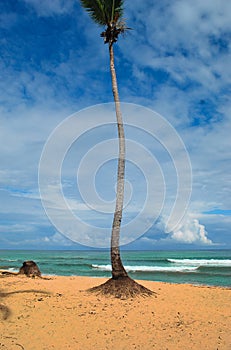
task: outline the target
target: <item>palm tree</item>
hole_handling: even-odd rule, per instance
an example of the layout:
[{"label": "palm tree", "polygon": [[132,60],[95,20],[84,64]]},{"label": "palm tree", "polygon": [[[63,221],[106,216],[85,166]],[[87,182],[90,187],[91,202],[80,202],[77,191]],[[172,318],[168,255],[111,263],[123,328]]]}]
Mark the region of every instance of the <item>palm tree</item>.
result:
[{"label": "palm tree", "polygon": [[[113,44],[118,40],[118,36],[123,33],[128,29],[125,25],[125,23],[122,18],[123,12],[123,0],[80,0],[82,5],[87,11],[92,19],[98,24],[104,26],[106,30],[101,33],[101,35],[104,39],[104,43],[109,45],[110,68],[112,84],[112,88],[115,105],[119,143],[119,151],[117,175],[117,180],[116,203],[112,228],[111,241],[111,254],[112,278],[103,285],[93,288],[94,291],[101,291],[119,296],[126,294],[126,296],[134,295],[140,288],[144,294],[150,294],[150,291],[138,284],[129,277],[123,265],[120,254],[120,232],[123,208],[124,196],[125,159],[125,139],[122,115],[120,105],[117,81],[114,60]],[[125,288],[127,292],[125,294]]]}]

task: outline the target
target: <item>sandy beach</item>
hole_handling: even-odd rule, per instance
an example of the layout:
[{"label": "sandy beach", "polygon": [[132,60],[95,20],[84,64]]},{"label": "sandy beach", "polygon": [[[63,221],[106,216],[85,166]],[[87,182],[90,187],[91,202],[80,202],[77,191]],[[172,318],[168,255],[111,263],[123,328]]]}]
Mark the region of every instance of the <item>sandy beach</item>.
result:
[{"label": "sandy beach", "polygon": [[148,350],[152,349],[165,350],[190,349],[231,350],[231,290],[217,287],[204,287],[143,281],[139,282],[157,293],[156,296],[123,300],[100,296],[86,292],[87,289],[105,281],[105,279],[84,277],[54,277],[50,279],[30,278],[23,276],[1,276],[0,299],[0,350],[32,350],[71,349],[100,350],[109,349],[128,350],[137,349]]}]

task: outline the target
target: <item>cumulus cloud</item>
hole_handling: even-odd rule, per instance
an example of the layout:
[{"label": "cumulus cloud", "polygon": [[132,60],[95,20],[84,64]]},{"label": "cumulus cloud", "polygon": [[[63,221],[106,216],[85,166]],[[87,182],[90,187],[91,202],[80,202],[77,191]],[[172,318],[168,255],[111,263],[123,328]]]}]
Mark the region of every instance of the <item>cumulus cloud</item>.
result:
[{"label": "cumulus cloud", "polygon": [[198,219],[194,219],[192,220],[188,219],[181,228],[175,231],[171,234],[171,239],[184,243],[190,243],[206,245],[211,245],[212,241],[207,237],[208,234],[205,229],[205,226],[199,223]]}]

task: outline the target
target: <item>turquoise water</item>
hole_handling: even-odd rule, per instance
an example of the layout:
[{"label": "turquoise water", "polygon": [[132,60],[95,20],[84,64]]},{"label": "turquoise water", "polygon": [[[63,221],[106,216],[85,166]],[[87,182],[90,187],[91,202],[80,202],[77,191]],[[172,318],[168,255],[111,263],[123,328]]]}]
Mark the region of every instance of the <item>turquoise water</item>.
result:
[{"label": "turquoise water", "polygon": [[[220,250],[200,251],[122,251],[121,253],[124,265],[132,278],[141,280],[160,281],[175,283],[186,283],[208,285],[231,287],[231,250]],[[38,265],[43,275],[73,275],[99,277],[111,277],[110,257],[109,252],[100,251],[23,251],[0,250],[0,269],[14,271],[18,271],[24,260],[34,260]]]}]

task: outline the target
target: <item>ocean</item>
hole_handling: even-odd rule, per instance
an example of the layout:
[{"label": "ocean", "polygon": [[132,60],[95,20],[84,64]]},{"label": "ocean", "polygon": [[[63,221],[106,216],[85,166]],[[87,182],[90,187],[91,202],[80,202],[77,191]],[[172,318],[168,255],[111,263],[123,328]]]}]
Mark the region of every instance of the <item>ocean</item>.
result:
[{"label": "ocean", "polygon": [[[141,280],[160,281],[172,283],[188,283],[196,285],[202,285],[231,287],[231,250],[197,250],[195,251],[121,251],[121,255],[126,269],[132,278]],[[40,251],[18,250],[0,250],[0,270],[18,271],[24,260],[34,260],[38,265],[43,275],[61,275],[68,276],[75,275],[80,276],[103,277],[111,277],[110,256],[108,251],[50,251],[44,250]]]}]

